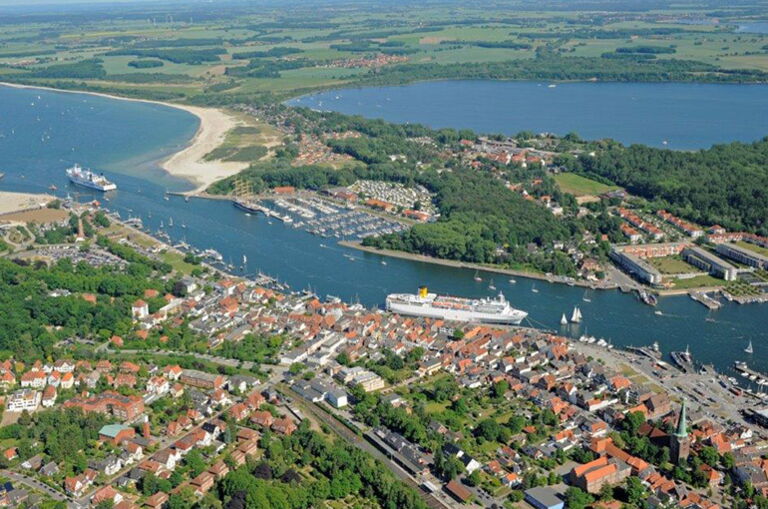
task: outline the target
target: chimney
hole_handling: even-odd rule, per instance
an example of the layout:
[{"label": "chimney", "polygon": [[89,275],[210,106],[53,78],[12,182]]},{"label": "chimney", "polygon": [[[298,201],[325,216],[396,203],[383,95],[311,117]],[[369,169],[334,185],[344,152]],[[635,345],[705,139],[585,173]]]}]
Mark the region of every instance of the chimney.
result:
[{"label": "chimney", "polygon": [[144,438],[149,439],[151,438],[150,429],[150,428],[148,420],[146,417],[142,425],[142,433]]}]

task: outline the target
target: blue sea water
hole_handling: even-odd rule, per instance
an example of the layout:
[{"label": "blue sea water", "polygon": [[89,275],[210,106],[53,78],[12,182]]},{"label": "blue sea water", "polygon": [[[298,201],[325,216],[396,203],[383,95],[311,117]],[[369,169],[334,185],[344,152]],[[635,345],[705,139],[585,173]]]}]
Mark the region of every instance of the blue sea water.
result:
[{"label": "blue sea water", "polygon": [[436,128],[469,128],[481,133],[514,134],[523,130],[564,134],[575,132],[585,139],[612,138],[627,144],[637,143],[674,149],[696,149],[734,141],[753,141],[768,135],[768,85],[701,84],[679,83],[558,83],[474,80],[424,82],[400,86],[360,88],[328,91],[293,99],[288,104],[382,119],[398,123],[420,123]]}]

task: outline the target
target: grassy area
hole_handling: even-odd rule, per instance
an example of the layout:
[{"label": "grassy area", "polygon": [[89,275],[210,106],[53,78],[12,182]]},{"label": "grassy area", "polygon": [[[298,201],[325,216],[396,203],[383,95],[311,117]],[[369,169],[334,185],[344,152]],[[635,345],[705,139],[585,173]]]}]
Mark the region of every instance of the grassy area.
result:
[{"label": "grassy area", "polygon": [[705,287],[710,287],[723,286],[725,282],[721,279],[708,275],[703,275],[685,279],[672,279],[672,288],[677,289],[689,289]]},{"label": "grassy area", "polygon": [[651,258],[647,260],[663,274],[675,274],[699,272],[701,270],[684,261],[680,256],[667,256],[665,257]]},{"label": "grassy area", "polygon": [[440,402],[431,401],[425,404],[425,409],[426,413],[431,414],[440,413],[444,411],[449,405],[451,401]]},{"label": "grassy area", "polygon": [[560,173],[554,177],[556,182],[562,191],[573,195],[577,197],[584,196],[596,196],[611,191],[619,189],[619,186],[611,186],[571,173]]},{"label": "grassy area", "polygon": [[172,266],[174,270],[175,270],[188,276],[194,269],[200,267],[197,265],[191,264],[184,261],[183,257],[180,253],[172,252],[166,252],[161,254],[161,259]]}]

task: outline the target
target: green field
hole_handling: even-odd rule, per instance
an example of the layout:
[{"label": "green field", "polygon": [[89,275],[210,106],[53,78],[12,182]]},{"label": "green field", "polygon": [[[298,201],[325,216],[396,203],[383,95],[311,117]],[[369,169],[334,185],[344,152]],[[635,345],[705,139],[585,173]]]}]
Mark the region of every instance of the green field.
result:
[{"label": "green field", "polygon": [[[736,33],[733,28],[741,20],[766,18],[764,4],[749,1],[718,12],[718,23],[701,25],[673,22],[672,17],[711,18],[711,6],[695,2],[686,4],[685,12],[660,10],[639,3],[626,12],[607,0],[582,5],[578,0],[566,10],[548,10],[517,0],[510,0],[509,5],[431,4],[385,8],[363,3],[308,3],[292,8],[289,20],[280,7],[229,7],[226,15],[209,16],[205,7],[195,16],[195,7],[182,15],[174,6],[152,6],[143,17],[117,6],[110,14],[78,14],[77,21],[49,16],[44,19],[9,16],[0,21],[0,78],[77,88],[91,87],[120,94],[170,100],[193,100],[217,105],[235,102],[244,95],[283,98],[318,89],[375,82],[394,83],[437,78],[543,79],[548,80],[592,79],[590,75],[573,78],[588,58],[593,69],[613,68],[602,80],[768,81],[768,45],[768,34]],[[127,64],[141,57],[117,53],[144,48],[180,51],[216,50],[220,54],[212,60],[193,61],[160,55],[161,67],[138,69]],[[262,52],[278,47],[299,48],[299,53],[232,60],[233,53]],[[606,190],[564,177],[561,187],[579,196]],[[383,55],[399,55],[402,59],[381,65],[358,64],[357,60],[374,59]],[[534,72],[516,73],[517,62],[548,61]],[[664,54],[634,56],[633,48],[664,48]],[[102,71],[85,71],[76,65],[93,58]],[[689,64],[712,66],[709,71],[685,71]],[[401,76],[385,77],[396,65]],[[676,61],[688,62],[676,68]]]},{"label": "green field", "polygon": [[577,197],[584,196],[596,196],[611,191],[619,189],[619,187],[607,185],[572,173],[560,173],[554,177],[558,185],[563,192],[569,193]]}]

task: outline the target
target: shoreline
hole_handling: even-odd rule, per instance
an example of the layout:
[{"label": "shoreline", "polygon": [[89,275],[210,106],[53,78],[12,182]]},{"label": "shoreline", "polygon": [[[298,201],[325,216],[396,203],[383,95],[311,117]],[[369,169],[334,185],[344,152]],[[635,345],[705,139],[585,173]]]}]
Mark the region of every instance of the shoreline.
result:
[{"label": "shoreline", "polygon": [[[493,267],[475,263],[443,259],[425,255],[385,249],[380,249],[373,247],[364,246],[358,241],[345,241],[343,240],[336,243],[341,246],[359,250],[364,252],[408,260],[465,269],[476,270],[542,281],[554,284],[565,284],[571,286],[567,281],[559,281],[553,277],[549,277],[544,274],[539,274],[523,270],[509,269],[498,267]],[[574,280],[572,286],[600,290],[614,290],[619,288],[617,284],[605,285],[597,285],[584,281]]]},{"label": "shoreline", "polygon": [[183,149],[163,159],[157,161],[159,168],[171,175],[192,182],[197,187],[185,193],[190,195],[200,193],[216,181],[236,174],[248,167],[248,163],[216,161],[204,161],[203,157],[221,145],[230,130],[241,123],[231,115],[222,109],[200,107],[146,99],[132,98],[99,92],[57,89],[53,87],[20,84],[0,81],[0,86],[19,89],[43,90],[52,92],[89,95],[111,99],[158,105],[184,111],[196,117],[199,123],[196,133]]}]

